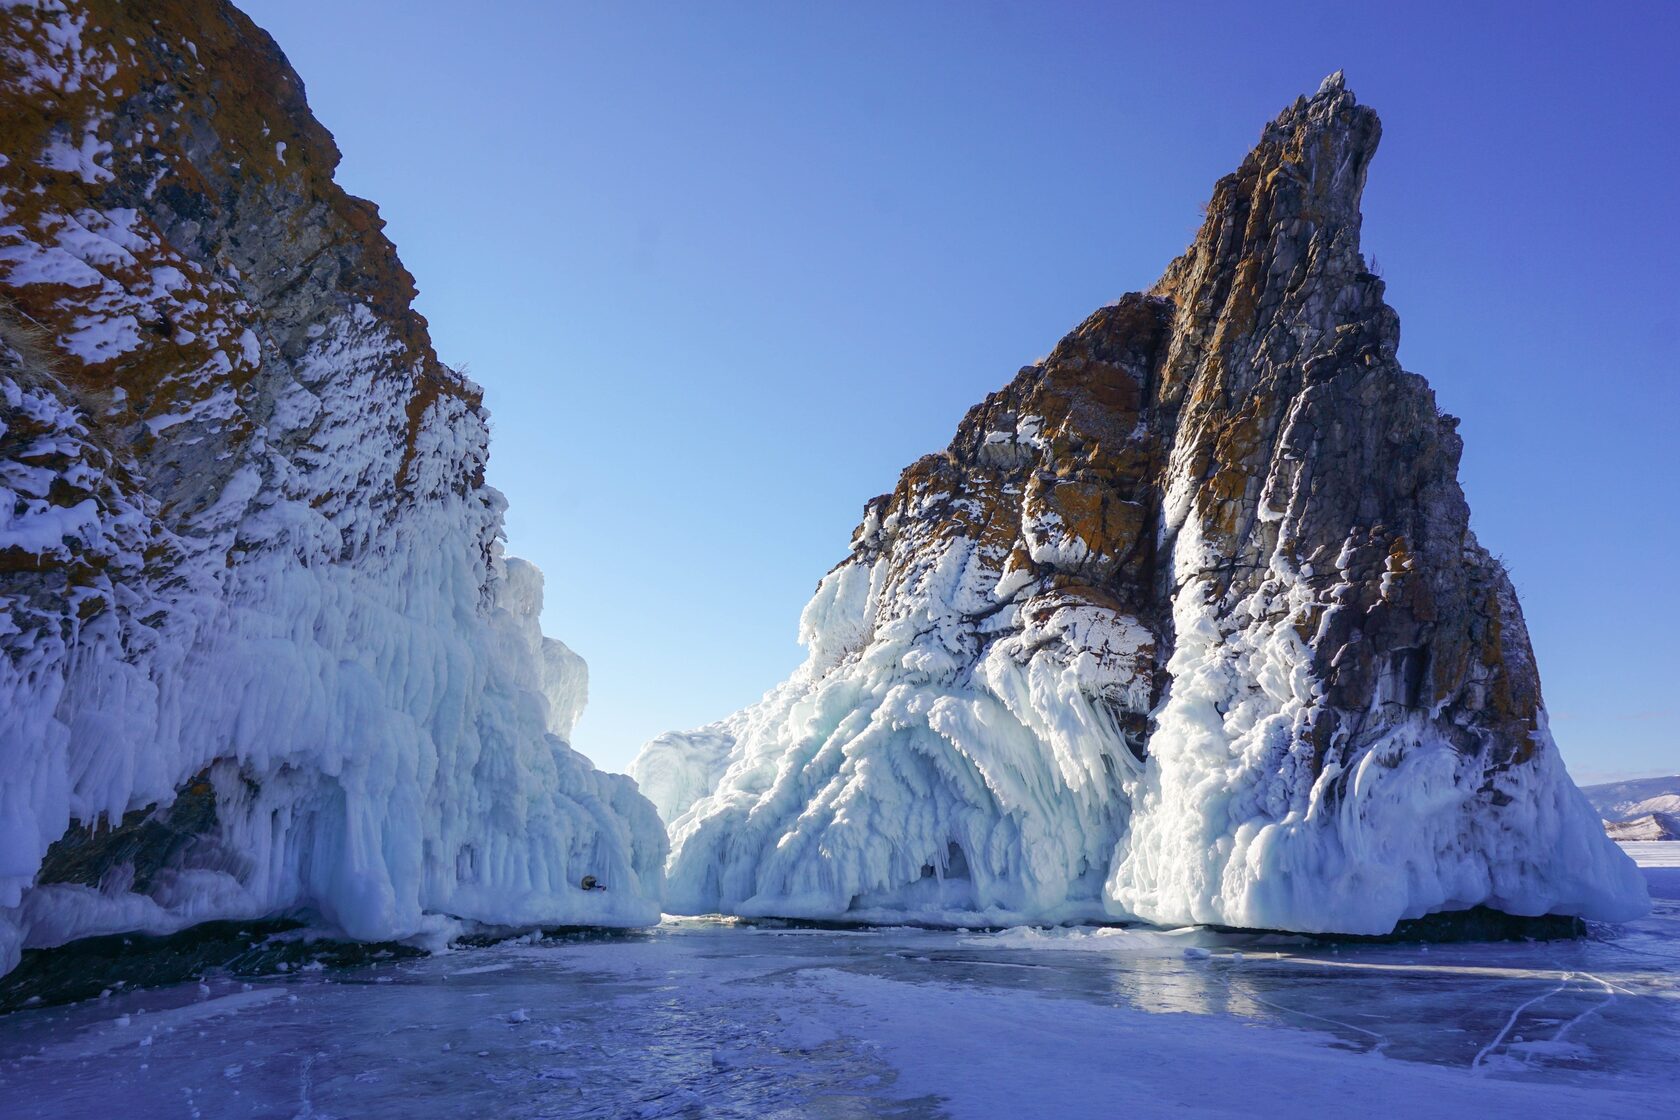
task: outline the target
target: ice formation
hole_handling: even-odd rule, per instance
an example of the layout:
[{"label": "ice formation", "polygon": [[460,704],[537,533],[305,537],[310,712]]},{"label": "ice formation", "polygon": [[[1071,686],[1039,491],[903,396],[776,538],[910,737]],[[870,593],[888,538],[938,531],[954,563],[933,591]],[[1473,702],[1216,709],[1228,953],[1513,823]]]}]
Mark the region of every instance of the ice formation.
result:
[{"label": "ice formation", "polygon": [[669,822],[684,814],[692,804],[715,788],[737,743],[739,728],[730,720],[689,731],[665,733],[647,743],[636,758],[633,776],[641,793],[653,803],[662,820]]},{"label": "ice formation", "polygon": [[1522,615],[1505,571],[1476,543],[1456,475],[1461,442],[1424,381],[1397,364],[1398,322],[1359,252],[1359,198],[1380,125],[1335,76],[1272,121],[1241,168],[1218,183],[1199,237],[1152,290],[1099,310],[1041,360],[969,413],[948,450],[910,466],[893,493],[870,502],[847,559],[823,580],[801,621],[807,662],[760,703],[697,735],[686,766],[679,734],[656,739],[633,767],[674,811],[712,774],[711,788],[673,819],[668,908],[678,912],[999,923],[1093,917],[1378,935],[1428,912],[1486,907],[1512,914],[1628,919],[1648,907],[1644,885],[1564,771],[1550,736]]},{"label": "ice formation", "polygon": [[[375,210],[332,184],[337,149],[305,107],[300,84],[271,40],[222,0],[190,0],[142,13],[118,2],[46,3],[0,9],[0,112],[7,156],[0,160],[0,826],[0,972],[25,948],[111,931],[171,931],[202,920],[303,912],[357,939],[442,937],[464,925],[617,924],[657,922],[666,840],[653,808],[626,778],[598,772],[566,743],[586,690],[582,660],[540,633],[541,574],[501,553],[502,497],[483,482],[488,430],[478,388],[437,361]],[[609,889],[580,889],[589,873]]]}]

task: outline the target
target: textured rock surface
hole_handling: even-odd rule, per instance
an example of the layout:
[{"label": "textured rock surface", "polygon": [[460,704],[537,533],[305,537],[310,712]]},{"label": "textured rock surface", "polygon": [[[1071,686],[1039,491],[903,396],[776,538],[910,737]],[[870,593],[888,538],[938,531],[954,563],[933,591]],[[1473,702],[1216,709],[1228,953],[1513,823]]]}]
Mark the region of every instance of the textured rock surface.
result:
[{"label": "textured rock surface", "polygon": [[[1218,182],[1199,236],[1152,289],[1103,308],[966,416],[949,448],[909,467],[894,492],[869,502],[848,558],[824,579],[803,620],[808,663],[764,701],[726,721],[736,740],[725,773],[673,823],[672,906],[681,909],[819,916],[912,910],[959,919],[1092,916],[1375,934],[1426,912],[1483,905],[1520,914],[1634,915],[1645,905],[1643,887],[1564,772],[1547,730],[1537,673],[1515,593],[1502,568],[1476,543],[1456,475],[1461,441],[1424,380],[1397,364],[1398,321],[1359,251],[1360,195],[1381,127],[1336,76],[1276,118],[1239,170]],[[680,735],[653,743],[632,773],[673,772]],[[716,768],[699,750],[692,785]]]},{"label": "textured rock surface", "polygon": [[[488,431],[478,388],[436,359],[404,271],[373,207],[332,183],[339,152],[307,109],[301,84],[272,40],[222,0],[42,2],[0,6],[0,818],[0,969],[21,947],[128,928],[164,933],[202,919],[310,910],[357,938],[405,937],[479,923],[656,921],[665,841],[651,808],[624,779],[598,773],[564,744],[586,688],[581,660],[537,631],[541,574],[500,554],[502,497],[483,483]],[[611,893],[578,890],[585,872],[612,883]]]}]

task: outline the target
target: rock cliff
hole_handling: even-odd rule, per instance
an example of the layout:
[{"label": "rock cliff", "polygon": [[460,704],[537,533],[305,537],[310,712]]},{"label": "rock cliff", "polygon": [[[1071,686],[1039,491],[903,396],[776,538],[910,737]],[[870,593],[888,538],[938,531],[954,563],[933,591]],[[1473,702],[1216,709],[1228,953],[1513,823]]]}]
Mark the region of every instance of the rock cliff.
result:
[{"label": "rock cliff", "polygon": [[1643,911],[1644,887],[1565,773],[1549,734],[1533,655],[1511,581],[1473,536],[1456,474],[1461,439],[1423,379],[1398,365],[1399,323],[1360,252],[1360,197],[1381,126],[1335,75],[1268,123],[1254,151],[1216,186],[1198,237],[1153,288],[1104,307],[965,417],[948,449],[909,466],[893,492],[869,502],[846,559],[823,579],[801,622],[809,660],[761,703],[705,731],[685,782],[680,735],[655,741],[631,772],[690,795],[671,805],[673,909],[813,917],[901,915],[966,922],[1095,917],[1378,935],[1427,912],[1484,906],[1510,913],[1624,917]]},{"label": "rock cliff", "polygon": [[[477,386],[439,361],[375,207],[335,186],[336,146],[307,110],[302,84],[271,39],[224,0],[41,2],[0,6],[0,860],[0,971],[24,947],[120,930],[170,931],[201,920],[306,912],[358,939],[446,935],[464,924],[630,924],[657,920],[665,840],[652,808],[626,779],[599,773],[565,744],[585,690],[582,661],[538,632],[541,574],[501,554],[502,497],[484,482],[488,426]],[[606,893],[578,889],[586,872],[612,885]]]}]

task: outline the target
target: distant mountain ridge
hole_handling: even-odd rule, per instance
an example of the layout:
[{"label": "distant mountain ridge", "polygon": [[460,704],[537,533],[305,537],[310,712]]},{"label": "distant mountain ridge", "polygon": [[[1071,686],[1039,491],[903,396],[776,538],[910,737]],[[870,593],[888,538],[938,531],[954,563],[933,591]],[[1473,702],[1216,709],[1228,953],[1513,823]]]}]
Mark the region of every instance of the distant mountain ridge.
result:
[{"label": "distant mountain ridge", "polygon": [[1680,840],[1680,774],[1585,786],[1582,791],[1604,821],[1607,833],[1617,841],[1657,841]]}]

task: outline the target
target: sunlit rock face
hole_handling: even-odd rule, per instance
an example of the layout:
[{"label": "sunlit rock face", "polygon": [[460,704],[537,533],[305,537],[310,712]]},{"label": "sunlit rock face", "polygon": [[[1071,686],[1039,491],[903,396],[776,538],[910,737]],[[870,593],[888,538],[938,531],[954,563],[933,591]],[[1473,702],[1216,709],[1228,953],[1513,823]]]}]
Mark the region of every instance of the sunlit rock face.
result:
[{"label": "sunlit rock face", "polygon": [[[133,928],[166,932],[204,919],[304,912],[359,939],[444,935],[461,924],[632,924],[657,920],[666,842],[653,809],[626,779],[599,773],[564,742],[586,692],[582,660],[538,632],[541,574],[501,554],[503,498],[484,483],[488,425],[477,386],[439,362],[376,209],[333,184],[337,148],[306,107],[301,83],[271,39],[222,0],[43,2],[0,6],[0,706],[0,969],[24,947]],[[583,892],[586,873],[610,888]]]},{"label": "sunlit rock face", "polygon": [[[682,782],[680,734],[656,739],[632,771],[709,791],[673,808],[669,904],[679,911],[970,922],[1095,917],[1380,935],[1421,914],[1483,906],[1519,915],[1634,916],[1648,906],[1643,885],[1565,773],[1547,728],[1537,672],[1516,596],[1504,571],[1475,541],[1456,474],[1461,441],[1424,380],[1397,363],[1398,321],[1360,252],[1360,195],[1381,126],[1335,75],[1268,124],[1255,151],[1217,185],[1196,241],[1152,289],[1103,308],[966,416],[948,450],[913,463],[892,493],[869,502],[847,558],[823,579],[801,622],[808,661],[761,702],[709,730]],[[732,738],[725,761],[712,760],[719,726]]]}]

